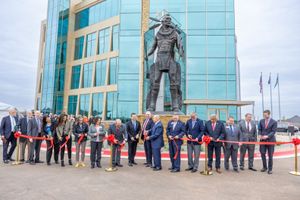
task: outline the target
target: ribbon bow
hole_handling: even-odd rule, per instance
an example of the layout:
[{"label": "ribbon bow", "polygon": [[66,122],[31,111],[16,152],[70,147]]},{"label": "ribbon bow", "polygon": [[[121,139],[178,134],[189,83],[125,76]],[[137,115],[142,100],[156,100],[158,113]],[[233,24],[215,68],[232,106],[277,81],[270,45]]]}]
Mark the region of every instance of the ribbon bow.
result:
[{"label": "ribbon bow", "polygon": [[300,145],[300,139],[298,138],[293,138],[292,143],[293,141],[293,144],[297,146],[298,145]]},{"label": "ribbon bow", "polygon": [[207,145],[211,142],[211,138],[208,136],[204,136],[203,138],[203,142]]}]

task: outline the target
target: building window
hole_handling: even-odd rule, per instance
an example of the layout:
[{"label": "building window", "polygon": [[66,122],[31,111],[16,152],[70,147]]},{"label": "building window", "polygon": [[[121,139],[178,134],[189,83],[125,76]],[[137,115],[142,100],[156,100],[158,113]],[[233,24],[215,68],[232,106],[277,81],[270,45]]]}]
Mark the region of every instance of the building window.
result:
[{"label": "building window", "polygon": [[58,91],[64,91],[64,82],[65,72],[65,68],[60,68],[59,71],[58,87]]},{"label": "building window", "polygon": [[119,14],[120,5],[120,0],[105,0],[95,5],[85,9],[75,14],[75,30],[79,30],[80,29],[105,20],[114,16],[120,15]]},{"label": "building window", "polygon": [[98,54],[102,54],[108,52],[110,44],[109,41],[110,32],[110,28],[105,28],[107,29],[100,30],[99,33],[99,41],[98,50]]},{"label": "building window", "polygon": [[116,25],[112,27],[112,44],[111,51],[115,51],[119,49],[119,25]]},{"label": "building window", "polygon": [[75,49],[74,56],[74,60],[82,59],[83,53],[84,40],[84,36],[82,36],[80,37],[75,39]]},{"label": "building window", "polygon": [[118,96],[117,92],[110,92],[108,93],[107,94],[107,105],[106,116],[106,120],[112,120],[116,118],[117,112],[117,96]]},{"label": "building window", "polygon": [[92,102],[93,100],[92,107],[92,115],[94,116],[98,116],[102,117],[103,109],[103,93],[96,93],[92,95],[94,96],[93,97]]},{"label": "building window", "polygon": [[106,60],[102,60],[97,62],[96,63],[95,81],[95,85],[96,87],[99,86],[103,86],[105,85],[106,73],[106,66],[107,62]]},{"label": "building window", "polygon": [[63,107],[63,96],[57,96],[56,99],[56,106],[55,104],[56,112],[54,113],[58,114],[61,114]]},{"label": "building window", "polygon": [[68,114],[76,115],[77,103],[78,96],[76,95],[74,96],[69,96],[68,101]]},{"label": "building window", "polygon": [[80,115],[84,116],[88,116],[89,112],[89,107],[90,95],[88,94],[83,94],[85,95],[80,95]]},{"label": "building window", "polygon": [[80,76],[81,66],[79,65],[75,66],[73,66],[72,69],[71,85],[71,89],[77,89],[79,88]]},{"label": "building window", "polygon": [[92,86],[92,75],[93,63],[86,63],[88,64],[84,64],[83,69],[83,73],[82,88],[87,88]]},{"label": "building window", "polygon": [[109,75],[109,85],[116,84],[117,84],[117,80],[118,64],[118,59],[116,56],[115,58],[111,58],[110,60]]},{"label": "building window", "polygon": [[87,35],[86,48],[86,54],[85,56],[87,57],[95,55],[96,39],[96,33],[92,33]]}]

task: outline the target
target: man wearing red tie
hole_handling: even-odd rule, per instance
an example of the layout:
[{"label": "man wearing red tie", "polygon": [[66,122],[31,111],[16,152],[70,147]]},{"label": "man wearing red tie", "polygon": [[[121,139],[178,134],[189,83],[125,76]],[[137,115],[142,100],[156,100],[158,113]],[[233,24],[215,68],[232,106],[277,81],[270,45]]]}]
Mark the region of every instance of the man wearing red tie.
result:
[{"label": "man wearing red tie", "polygon": [[[260,122],[258,126],[258,130],[259,138],[261,142],[276,142],[276,138],[275,137],[277,126],[277,122],[269,116],[271,114],[269,110],[265,110],[263,113],[264,119],[260,120]],[[268,171],[268,174],[272,174],[273,162],[273,157],[274,149],[275,145],[260,145],[260,150],[263,166],[263,170],[262,168],[261,172],[265,172]],[[269,160],[268,159],[268,164],[267,166],[266,155],[267,151]]]},{"label": "man wearing red tie", "polygon": [[148,134],[150,130],[151,130],[154,125],[154,121],[153,123],[151,112],[147,111],[145,115],[145,120],[143,121],[142,128],[142,133],[141,138],[144,142],[144,146],[146,161],[144,164],[146,167],[152,167],[152,153],[151,142],[150,140],[146,140],[146,137],[149,136]]},{"label": "man wearing red tie", "polygon": [[215,114],[214,114],[210,116],[210,120],[206,122],[204,134],[210,137],[211,141],[208,145],[208,167],[210,172],[212,170],[213,154],[214,150],[215,152],[215,163],[216,171],[217,173],[221,173],[220,167],[221,153],[222,143],[218,140],[223,140],[225,135],[225,127],[223,123],[221,121],[217,120],[217,118]]}]

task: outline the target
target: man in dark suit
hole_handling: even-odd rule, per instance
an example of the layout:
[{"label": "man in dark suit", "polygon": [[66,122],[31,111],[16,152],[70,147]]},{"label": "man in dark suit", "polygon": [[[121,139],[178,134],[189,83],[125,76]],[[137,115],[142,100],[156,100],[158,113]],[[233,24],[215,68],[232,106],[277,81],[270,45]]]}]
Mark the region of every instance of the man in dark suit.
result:
[{"label": "man in dark suit", "polygon": [[123,165],[121,163],[121,146],[124,145],[127,139],[126,126],[123,124],[122,123],[120,119],[116,119],[115,123],[111,125],[110,126],[108,130],[108,135],[109,135],[113,134],[115,138],[114,144],[109,144],[112,145],[113,145],[112,150],[113,151],[112,154],[113,158],[112,161],[113,167],[119,166],[117,167],[123,167]]},{"label": "man in dark suit", "polygon": [[[265,110],[263,113],[264,119],[260,120],[258,127],[258,131],[259,137],[261,142],[276,142],[276,140],[275,136],[277,127],[277,122],[269,116],[271,114],[269,110]],[[265,172],[268,171],[268,174],[272,174],[273,164],[273,156],[275,145],[260,145],[260,150],[263,166],[263,170],[262,168],[261,172]],[[268,166],[267,164],[266,157],[266,153],[268,153]]]},{"label": "man in dark suit", "polygon": [[[225,169],[228,170],[229,170],[229,159],[231,156],[231,160],[233,168],[235,172],[238,172],[238,168],[237,159],[239,144],[237,143],[230,143],[226,142],[225,145],[225,157],[224,161]],[[225,133],[225,137],[224,139],[228,141],[232,141],[239,142],[240,138],[240,130],[234,123],[234,119],[231,115],[228,119],[228,125],[226,126]]]},{"label": "man in dark suit", "polygon": [[151,142],[152,141],[144,139],[148,136],[149,131],[151,130],[154,125],[154,123],[152,119],[152,116],[150,111],[147,111],[145,115],[145,120],[143,122],[142,129],[142,133],[141,138],[144,142],[144,147],[146,159],[146,163],[143,164],[147,167],[152,167],[152,153]]},{"label": "man in dark suit", "polygon": [[150,140],[151,141],[152,153],[153,153],[154,165],[153,171],[158,171],[162,169],[161,160],[161,148],[164,147],[163,132],[163,126],[160,120],[160,119],[159,115],[154,115],[153,119],[154,123],[155,123],[153,127],[149,132],[148,137],[147,135],[146,140]]},{"label": "man in dark suit", "polygon": [[180,167],[181,159],[180,155],[181,151],[181,146],[183,143],[184,142],[180,139],[185,135],[185,124],[181,121],[179,120],[179,116],[177,115],[173,115],[172,120],[169,121],[167,126],[166,133],[168,138],[169,148],[169,154],[171,162],[171,168],[169,168],[170,171],[174,173],[176,172],[180,172]]},{"label": "man in dark suit", "polygon": [[133,165],[137,165],[137,164],[134,159],[135,159],[136,151],[139,140],[141,130],[141,126],[139,122],[138,120],[137,122],[137,115],[134,113],[132,113],[131,116],[131,120],[126,123],[127,138],[128,144],[128,165],[132,167]]},{"label": "man in dark suit", "polygon": [[[255,122],[252,119],[252,115],[249,113],[248,112],[245,116],[245,120],[243,120],[239,123],[239,127],[241,132],[240,141],[243,142],[256,142],[257,140],[257,130]],[[247,150],[248,152],[248,169],[253,171],[257,171],[257,170],[253,168],[254,155],[255,149],[255,144],[242,144],[240,148],[240,169],[243,170],[244,170],[244,159],[246,152]]]},{"label": "man in dark suit", "polygon": [[[30,112],[27,112],[25,117],[21,118],[18,123],[18,128],[22,135],[27,135],[27,131],[28,125],[29,120],[32,118],[32,112],[28,111]],[[19,142],[20,148],[20,161],[23,162],[25,161],[25,154],[26,146],[30,146],[28,144],[28,139],[26,138],[20,138]],[[27,160],[29,163],[29,154]]]},{"label": "man in dark suit", "polygon": [[[29,136],[36,137],[41,137],[42,125],[42,121],[40,117],[40,113],[39,111],[35,111],[34,115],[28,122],[27,133]],[[29,162],[32,166],[33,165],[36,163],[43,163],[43,162],[39,160],[40,150],[41,145],[41,141],[36,140],[32,139],[29,139],[29,152],[30,150],[29,158]]]},{"label": "man in dark suit", "polygon": [[224,139],[225,132],[225,128],[223,123],[221,121],[217,120],[217,118],[215,114],[214,114],[210,116],[210,120],[206,122],[205,126],[205,130],[204,134],[210,137],[211,141],[208,146],[208,167],[210,172],[212,170],[213,154],[214,150],[215,152],[215,157],[216,155],[215,162],[216,172],[219,173],[221,173],[220,167],[221,157],[221,153],[222,143],[218,141]]},{"label": "man in dark suit", "polygon": [[201,149],[201,145],[197,142],[201,142],[204,131],[204,123],[201,119],[197,118],[197,114],[193,112],[192,114],[191,112],[191,118],[186,122],[186,126],[185,128],[187,137],[192,140],[198,140],[195,142],[189,141],[187,142],[188,160],[188,168],[185,170],[194,173],[198,170],[200,153]]},{"label": "man in dark suit", "polygon": [[[7,164],[10,162],[8,161],[13,161],[15,160],[11,158],[16,146],[16,139],[14,136],[14,134],[17,129],[17,125],[18,121],[16,115],[16,111],[14,108],[10,108],[12,109],[9,109],[9,115],[3,118],[1,122],[0,132],[1,138],[3,142],[3,161],[6,165]],[[11,145],[10,150],[9,148],[9,144]]]}]

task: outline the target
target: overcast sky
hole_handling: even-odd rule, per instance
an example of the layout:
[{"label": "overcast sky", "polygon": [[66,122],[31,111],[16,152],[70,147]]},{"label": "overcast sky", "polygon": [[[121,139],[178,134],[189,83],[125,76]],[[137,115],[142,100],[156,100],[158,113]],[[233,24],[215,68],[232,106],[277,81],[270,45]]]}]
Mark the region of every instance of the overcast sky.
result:
[{"label": "overcast sky", "polygon": [[[259,93],[259,80],[260,72],[263,72],[265,97],[265,108],[270,108],[269,96],[269,87],[267,83],[269,72],[272,72],[273,84],[275,83],[276,73],[280,74],[281,97],[282,107],[282,115],[288,117],[295,115],[300,113],[300,97],[299,93],[300,81],[298,72],[300,68],[300,0],[236,0],[235,8],[236,14],[236,26],[238,57],[240,61],[241,79],[241,86],[242,100],[254,100],[256,103],[255,111],[257,115],[261,113],[261,97]],[[46,18],[47,8],[47,0],[13,0],[13,1],[0,1],[0,70],[0,102],[3,102],[24,108],[32,108],[34,103],[34,99],[36,80],[36,73],[38,54],[40,27],[40,22]],[[277,90],[273,90],[273,99],[274,117],[278,119],[278,99]],[[251,111],[251,107],[243,108],[243,113]]]}]

